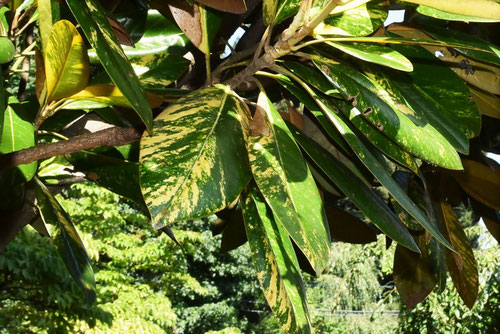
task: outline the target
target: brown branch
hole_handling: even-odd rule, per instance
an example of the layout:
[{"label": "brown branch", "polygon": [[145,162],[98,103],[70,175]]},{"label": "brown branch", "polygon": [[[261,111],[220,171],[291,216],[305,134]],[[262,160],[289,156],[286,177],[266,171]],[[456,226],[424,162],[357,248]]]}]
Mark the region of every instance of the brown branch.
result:
[{"label": "brown branch", "polygon": [[66,141],[62,141],[54,143],[40,144],[36,146],[7,154],[0,157],[0,170],[17,166],[21,164],[25,164],[42,159],[72,153],[91,148],[101,146],[117,146],[131,143],[139,139],[142,135],[142,131],[132,128],[126,128],[115,127],[106,129],[73,137]]}]

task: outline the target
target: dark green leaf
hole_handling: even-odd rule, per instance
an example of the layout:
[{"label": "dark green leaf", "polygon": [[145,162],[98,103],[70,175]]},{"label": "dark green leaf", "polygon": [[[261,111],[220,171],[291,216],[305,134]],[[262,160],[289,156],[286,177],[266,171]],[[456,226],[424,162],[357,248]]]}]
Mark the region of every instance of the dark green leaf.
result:
[{"label": "dark green leaf", "polygon": [[69,216],[43,183],[37,178],[35,178],[35,184],[37,203],[42,218],[46,224],[56,225],[57,231],[53,236],[54,245],[62,258],[72,277],[78,286],[83,292],[88,303],[94,303],[96,299],[96,290],[93,270],[88,255],[75,227],[73,225]]},{"label": "dark green leaf", "polygon": [[87,38],[96,51],[99,59],[111,78],[129,102],[132,107],[138,114],[145,124],[148,131],[152,131],[152,112],[142,89],[140,83],[116,38],[100,4],[97,0],[67,0],[67,3],[73,14],[81,26]]}]

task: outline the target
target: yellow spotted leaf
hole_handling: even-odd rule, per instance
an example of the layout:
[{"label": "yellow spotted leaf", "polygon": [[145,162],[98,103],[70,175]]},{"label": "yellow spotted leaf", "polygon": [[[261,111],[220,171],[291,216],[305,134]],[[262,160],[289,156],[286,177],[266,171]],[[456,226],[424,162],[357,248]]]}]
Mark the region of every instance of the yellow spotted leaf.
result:
[{"label": "yellow spotted leaf", "polygon": [[427,6],[443,11],[456,14],[496,20],[500,19],[500,3],[495,0],[457,0],[453,1],[447,0],[403,0],[406,2]]},{"label": "yellow spotted leaf", "polygon": [[44,57],[47,91],[47,101],[58,100],[72,95],[80,91],[87,85],[90,67],[86,47],[83,40],[72,23],[66,20],[62,20],[55,23],[52,28],[49,39],[45,48]]},{"label": "yellow spotted leaf", "polygon": [[180,99],[162,112],[153,122],[153,135],[143,135],[140,144],[140,175],[141,189],[155,228],[160,228],[172,222],[203,217],[222,210],[233,202],[248,183],[251,176],[240,119],[246,116],[246,107],[233,92],[223,85],[218,85],[193,92]]}]

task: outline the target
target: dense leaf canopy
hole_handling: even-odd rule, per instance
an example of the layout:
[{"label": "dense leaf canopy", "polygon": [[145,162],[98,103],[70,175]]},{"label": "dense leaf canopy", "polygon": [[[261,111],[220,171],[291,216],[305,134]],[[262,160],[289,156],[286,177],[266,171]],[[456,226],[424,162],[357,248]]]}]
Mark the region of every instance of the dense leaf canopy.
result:
[{"label": "dense leaf canopy", "polygon": [[[4,248],[23,227],[31,223],[41,234],[50,237],[72,277],[90,304],[96,299],[96,285],[89,256],[74,224],[54,195],[65,185],[88,179],[136,203],[156,229],[161,229],[177,242],[171,226],[216,214],[221,218],[213,229],[223,234],[223,250],[233,250],[248,240],[260,287],[284,332],[311,333],[311,322],[301,270],[319,276],[327,266],[332,240],[362,243],[374,241],[381,232],[396,243],[394,270],[395,285],[408,309],[425,299],[434,290],[443,291],[448,271],[461,298],[472,309],[478,294],[479,281],[476,256],[453,208],[461,203],[472,209],[498,241],[500,236],[500,167],[487,153],[500,153],[500,51],[498,36],[500,4],[497,0],[429,1],[343,0],[190,0],[148,1],[14,0],[0,2],[0,206],[3,221],[0,228],[0,248]],[[338,207],[340,199],[352,202],[368,218],[363,221]],[[383,25],[391,9],[405,9],[403,22]]]}]

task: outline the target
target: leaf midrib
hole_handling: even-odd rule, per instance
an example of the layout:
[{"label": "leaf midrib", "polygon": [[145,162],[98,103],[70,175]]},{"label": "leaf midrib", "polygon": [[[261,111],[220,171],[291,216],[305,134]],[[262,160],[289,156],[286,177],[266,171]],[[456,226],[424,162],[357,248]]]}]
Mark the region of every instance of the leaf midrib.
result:
[{"label": "leaf midrib", "polygon": [[190,177],[195,166],[199,160],[204,151],[206,145],[209,139],[213,134],[218,123],[228,96],[227,92],[224,91],[224,96],[218,111],[217,116],[212,127],[207,135],[205,140],[202,145],[196,158],[195,158],[193,163],[189,169],[188,173],[184,177],[183,181],[179,185],[175,191],[174,195],[171,200],[167,207],[169,207],[174,201],[178,194],[180,189],[182,189],[185,184]]},{"label": "leaf midrib", "polygon": [[69,57],[69,55],[73,46],[75,38],[75,34],[71,30],[72,37],[70,45],[66,52],[62,68],[61,69],[57,76],[57,82],[48,98],[52,97],[53,94],[54,96],[54,92],[56,92],[59,85],[61,81],[61,78],[63,74],[67,64]]}]

